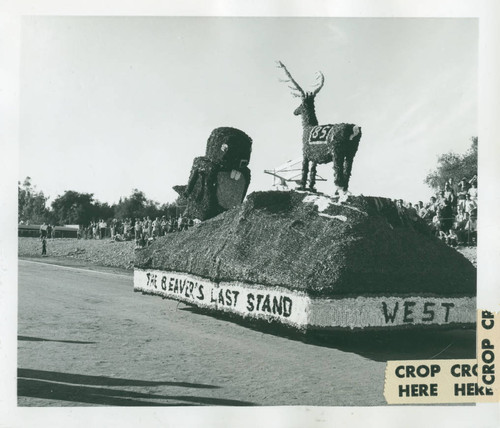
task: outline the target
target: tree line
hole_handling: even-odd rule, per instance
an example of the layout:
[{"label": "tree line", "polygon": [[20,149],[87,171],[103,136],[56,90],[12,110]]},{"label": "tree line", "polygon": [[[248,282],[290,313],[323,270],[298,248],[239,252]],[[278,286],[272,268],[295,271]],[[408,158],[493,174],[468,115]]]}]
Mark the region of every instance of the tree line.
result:
[{"label": "tree line", "polygon": [[161,204],[146,197],[145,193],[137,189],[133,189],[130,196],[120,198],[118,203],[111,205],[96,200],[92,193],[84,193],[68,190],[53,200],[51,204],[47,206],[48,197],[33,184],[30,177],[26,177],[23,183],[18,182],[18,223],[31,224],[39,224],[46,223],[58,225],[72,224],[87,225],[100,219],[108,220],[114,218],[121,220],[128,218],[143,218],[148,216],[152,218],[161,217],[177,217],[185,206],[185,201],[180,197],[174,202]]},{"label": "tree line", "polygon": [[427,175],[424,181],[428,186],[435,190],[444,189],[446,183],[451,179],[453,183],[457,183],[463,178],[470,180],[472,177],[477,176],[478,170],[478,137],[472,137],[469,149],[463,154],[459,154],[452,152],[440,155],[437,161],[437,167]]}]

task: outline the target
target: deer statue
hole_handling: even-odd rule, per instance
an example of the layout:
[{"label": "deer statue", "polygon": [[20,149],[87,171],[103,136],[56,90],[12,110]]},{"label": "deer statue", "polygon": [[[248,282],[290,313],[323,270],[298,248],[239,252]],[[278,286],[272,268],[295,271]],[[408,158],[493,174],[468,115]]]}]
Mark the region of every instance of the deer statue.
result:
[{"label": "deer statue", "polygon": [[311,92],[305,92],[298,84],[282,62],[278,60],[277,67],[283,69],[288,79],[280,81],[291,83],[292,95],[302,98],[301,105],[294,111],[294,115],[301,115],[303,128],[303,158],[301,183],[299,189],[305,190],[309,168],[309,162],[311,162],[311,168],[309,176],[309,189],[314,192],[315,186],[317,164],[325,164],[333,161],[335,194],[347,194],[353,160],[358,148],[361,135],[361,127],[356,125],[343,123],[339,124],[318,125],[318,121],[315,112],[314,99],[324,85],[324,77],[321,72],[317,72],[317,82],[315,89]]}]

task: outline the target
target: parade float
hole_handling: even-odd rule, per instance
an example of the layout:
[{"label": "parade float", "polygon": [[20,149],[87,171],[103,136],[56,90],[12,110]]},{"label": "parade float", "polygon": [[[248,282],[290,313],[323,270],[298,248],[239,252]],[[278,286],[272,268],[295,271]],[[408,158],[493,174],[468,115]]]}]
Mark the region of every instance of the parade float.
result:
[{"label": "parade float", "polygon": [[[229,314],[246,319],[264,320],[293,327],[303,331],[313,329],[333,329],[348,330],[413,328],[417,327],[448,328],[474,325],[476,314],[476,269],[467,259],[434,236],[421,219],[413,217],[390,199],[349,195],[348,186],[354,157],[360,143],[361,127],[351,124],[318,125],[314,109],[314,99],[323,85],[324,77],[320,73],[317,88],[312,92],[304,92],[281,62],[277,66],[284,71],[288,81],[301,98],[301,104],[294,114],[303,116],[303,152],[302,175],[298,190],[253,192],[244,200],[250,180],[249,162],[252,141],[244,132],[231,128],[217,128],[207,140],[206,156],[194,159],[188,185],[175,187],[187,200],[187,212],[205,221],[182,233],[172,233],[158,239],[148,247],[135,251],[134,291],[176,300],[210,311]],[[335,196],[319,194],[314,190],[316,164],[333,162]]]},{"label": "parade float", "polygon": [[367,328],[400,328],[410,326],[424,326],[445,327],[475,324],[476,269],[467,259],[432,235],[423,221],[411,219],[388,199],[369,197],[350,197],[348,202],[339,203],[337,198],[304,192],[288,191],[253,192],[242,205],[210,219],[187,231],[167,235],[136,253],[134,287],[136,291],[166,297],[211,310],[232,313],[240,316],[275,321],[301,329],[320,328],[362,329]]}]

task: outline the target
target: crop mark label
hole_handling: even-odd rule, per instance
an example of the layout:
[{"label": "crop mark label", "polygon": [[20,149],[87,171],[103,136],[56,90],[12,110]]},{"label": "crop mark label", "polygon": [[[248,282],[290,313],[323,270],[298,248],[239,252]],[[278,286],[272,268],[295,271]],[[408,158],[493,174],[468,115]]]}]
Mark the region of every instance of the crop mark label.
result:
[{"label": "crop mark label", "polygon": [[498,371],[495,364],[497,350],[500,345],[500,322],[499,313],[481,310],[477,310],[477,338],[476,359],[413,360],[387,361],[384,395],[388,404],[471,403],[500,402],[500,385]]}]

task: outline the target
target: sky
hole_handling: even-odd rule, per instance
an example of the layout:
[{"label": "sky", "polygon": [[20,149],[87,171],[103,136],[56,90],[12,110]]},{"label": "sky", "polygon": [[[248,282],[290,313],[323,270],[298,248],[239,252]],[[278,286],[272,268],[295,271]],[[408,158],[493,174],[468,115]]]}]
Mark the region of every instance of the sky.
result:
[{"label": "sky", "polygon": [[[400,198],[412,202],[428,199],[432,192],[424,182],[425,176],[436,167],[438,155],[448,152],[464,153],[470,146],[470,137],[477,135],[478,23],[474,18],[301,18],[61,17],[23,17],[21,39],[19,181],[27,177],[52,200],[67,190],[91,193],[101,202],[115,203],[137,188],[159,203],[175,201],[174,185],[187,183],[194,157],[205,155],[206,140],[214,127],[231,126],[243,130],[254,140],[250,166],[252,177],[248,192],[273,189],[273,177],[263,173],[301,155],[302,121],[292,114],[299,102],[279,79],[284,76],[274,61],[281,60],[304,89],[311,88],[318,70],[325,75],[325,84],[315,101],[319,124],[347,122],[361,125],[363,134],[353,168],[349,191],[355,194]],[[332,164],[319,166],[318,173],[328,181],[317,184],[319,190],[328,194],[334,192]]]}]

